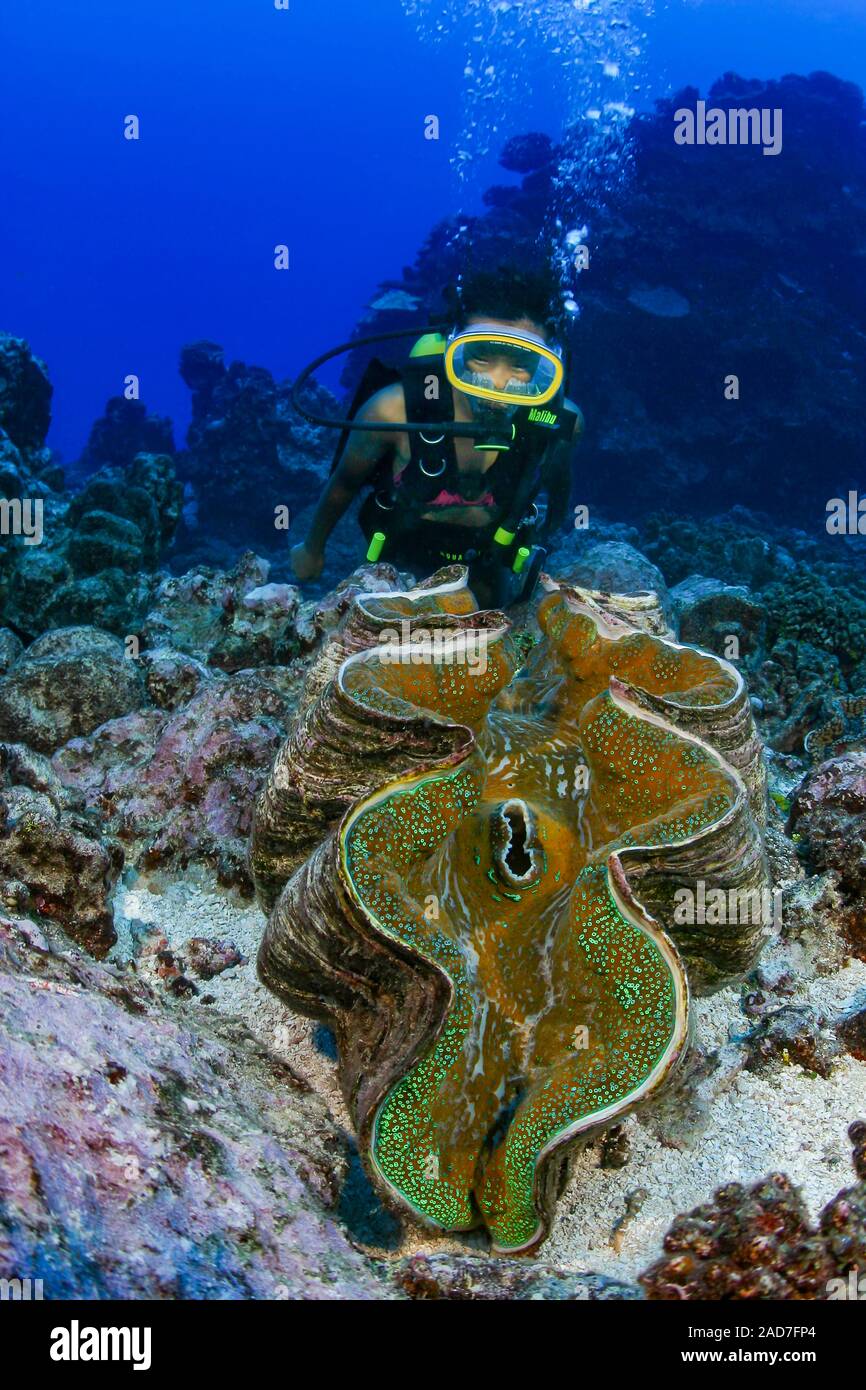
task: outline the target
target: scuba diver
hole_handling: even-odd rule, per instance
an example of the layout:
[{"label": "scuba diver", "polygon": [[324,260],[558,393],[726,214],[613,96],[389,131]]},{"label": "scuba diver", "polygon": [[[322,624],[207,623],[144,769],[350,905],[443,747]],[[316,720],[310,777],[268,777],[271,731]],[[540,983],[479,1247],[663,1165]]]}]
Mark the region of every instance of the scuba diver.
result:
[{"label": "scuba diver", "polygon": [[[322,362],[360,344],[419,333],[417,329],[358,340],[324,355],[304,371],[294,384],[293,403],[308,420],[344,427],[330,479],[310,523],[306,539],[291,550],[292,569],[301,582],[320,577],[328,537],[361,488],[371,489],[358,514],[368,544],[367,561],[383,559],[412,570],[419,578],[452,561],[468,565],[470,586],[482,607],[503,607],[532,596],[551,539],[562,526],[569,509],[574,443],[584,427],[582,413],[564,394],[565,369],[553,274],[504,266],[467,277],[450,296],[455,324],[449,334],[432,328],[418,339],[402,369],[389,369],[376,359],[369,365],[346,421],[333,421],[312,412],[298,400],[300,388]],[[543,512],[535,498],[547,495]]]}]

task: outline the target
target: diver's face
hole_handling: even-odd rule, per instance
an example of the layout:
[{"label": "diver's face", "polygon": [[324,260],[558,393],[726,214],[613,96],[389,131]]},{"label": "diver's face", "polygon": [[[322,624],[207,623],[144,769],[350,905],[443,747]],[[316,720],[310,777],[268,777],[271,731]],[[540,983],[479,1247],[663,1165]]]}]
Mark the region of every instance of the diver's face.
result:
[{"label": "diver's face", "polygon": [[[532,379],[532,354],[523,352],[518,345],[509,346],[501,345],[494,350],[492,345],[478,343],[471,356],[467,356],[466,365],[476,378],[502,392],[511,384],[528,384]],[[467,329],[481,323],[515,333],[531,333],[546,342],[546,335],[542,327],[528,319],[511,321],[494,319],[486,316],[475,316],[466,323]],[[517,406],[506,402],[487,400],[460,392],[476,418],[487,418],[513,414]]]}]

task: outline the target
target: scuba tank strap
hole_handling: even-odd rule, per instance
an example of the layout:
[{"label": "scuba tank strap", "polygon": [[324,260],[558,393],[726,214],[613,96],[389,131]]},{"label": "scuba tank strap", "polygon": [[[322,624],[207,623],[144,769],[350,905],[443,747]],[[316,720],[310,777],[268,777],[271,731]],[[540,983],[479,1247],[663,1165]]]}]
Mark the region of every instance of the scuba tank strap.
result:
[{"label": "scuba tank strap", "polygon": [[583,415],[578,407],[565,409],[559,430],[553,433],[542,463],[542,487],[547,495],[547,510],[542,532],[547,539],[559,533],[568,518],[574,482],[574,471],[575,447],[584,427]]}]

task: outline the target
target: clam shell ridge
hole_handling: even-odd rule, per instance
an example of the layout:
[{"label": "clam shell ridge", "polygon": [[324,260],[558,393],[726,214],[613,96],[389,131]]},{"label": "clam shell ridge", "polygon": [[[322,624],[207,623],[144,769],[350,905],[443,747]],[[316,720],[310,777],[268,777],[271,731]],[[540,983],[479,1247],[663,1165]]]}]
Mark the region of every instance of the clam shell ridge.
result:
[{"label": "clam shell ridge", "polygon": [[678,925],[673,910],[678,889],[761,890],[766,884],[760,750],[742,680],[729,664],[636,627],[621,616],[623,604],[546,579],[537,614],[542,639],[529,649],[499,612],[478,613],[463,572],[448,570],[406,594],[360,596],[338,635],[341,664],[323,684],[320,669],[256,807],[250,858],[262,903],[271,912],[257,962],[262,982],[295,1009],[331,1023],[338,1042],[341,1081],[368,1171],[385,1201],[427,1226],[454,1232],[485,1224],[497,1251],[532,1252],[548,1233],[570,1146],[614,1122],[657,1091],[686,1051],[690,985],[710,989],[752,966],[764,938],[760,922]]}]

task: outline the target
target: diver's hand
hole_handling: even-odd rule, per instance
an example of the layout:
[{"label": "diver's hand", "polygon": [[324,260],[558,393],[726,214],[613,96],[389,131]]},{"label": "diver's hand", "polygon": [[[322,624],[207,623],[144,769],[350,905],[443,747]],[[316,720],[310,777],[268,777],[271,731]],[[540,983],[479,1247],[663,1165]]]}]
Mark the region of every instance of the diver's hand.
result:
[{"label": "diver's hand", "polygon": [[293,571],[297,579],[302,582],[317,579],[321,576],[324,565],[324,557],[323,553],[311,550],[304,542],[293,547],[290,553],[290,559]]}]

